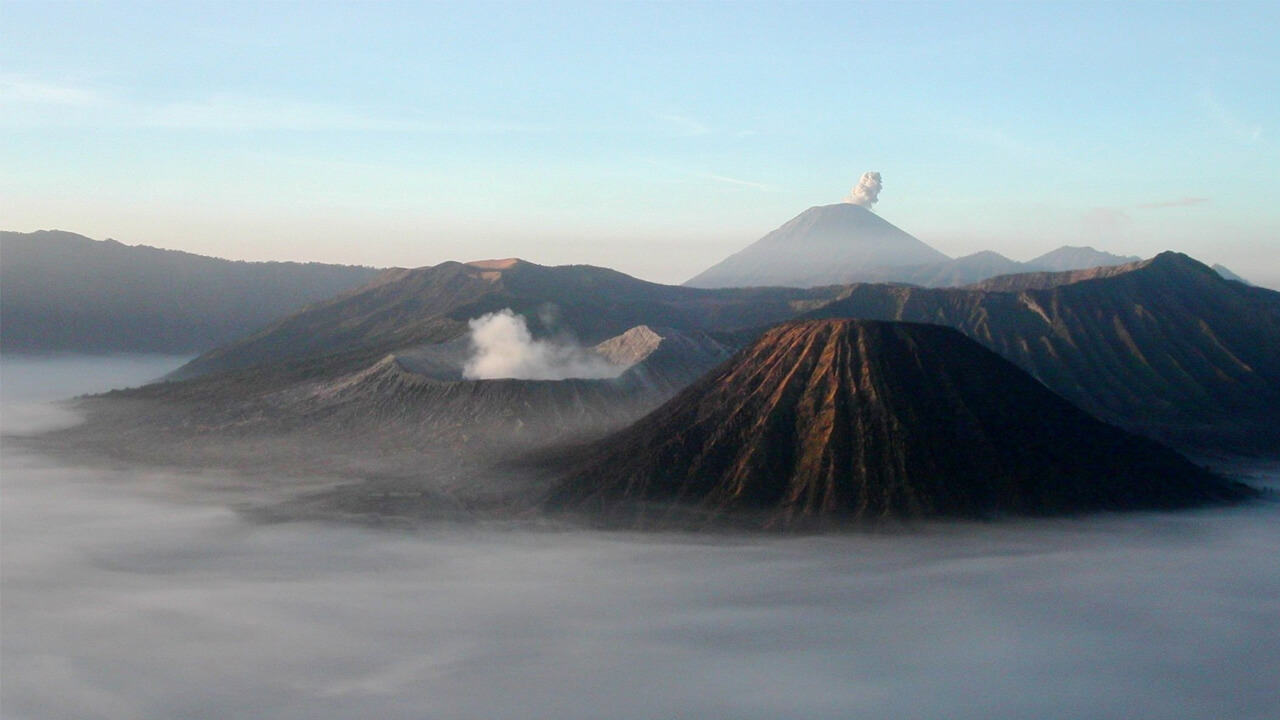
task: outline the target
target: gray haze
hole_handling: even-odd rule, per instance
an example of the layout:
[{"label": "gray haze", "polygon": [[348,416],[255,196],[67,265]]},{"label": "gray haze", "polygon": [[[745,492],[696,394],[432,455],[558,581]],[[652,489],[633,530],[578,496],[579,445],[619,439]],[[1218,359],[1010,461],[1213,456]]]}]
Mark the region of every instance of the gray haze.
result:
[{"label": "gray haze", "polygon": [[[895,532],[803,537],[506,531],[441,525],[416,532],[380,532],[336,525],[247,523],[214,495],[183,490],[218,480],[183,473],[40,458],[7,441],[3,447],[0,715],[6,718],[548,718],[1116,718],[1275,718],[1280,707],[1280,508],[1274,501],[1214,511],[984,525],[942,524]],[[4,431],[17,434],[70,419],[35,402],[65,393],[140,381],[177,365],[173,361],[11,362],[0,364]]]}]

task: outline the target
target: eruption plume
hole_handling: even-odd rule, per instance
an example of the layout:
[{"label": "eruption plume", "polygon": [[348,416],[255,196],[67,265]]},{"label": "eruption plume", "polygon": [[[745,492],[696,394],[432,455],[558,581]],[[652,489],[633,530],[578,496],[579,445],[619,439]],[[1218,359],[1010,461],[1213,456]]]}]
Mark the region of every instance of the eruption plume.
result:
[{"label": "eruption plume", "polygon": [[468,380],[509,378],[539,380],[556,380],[572,378],[604,378],[615,377],[625,370],[625,366],[614,365],[603,358],[574,344],[533,339],[524,317],[513,313],[509,308],[468,321],[474,353],[464,366],[463,375]]},{"label": "eruption plume", "polygon": [[857,185],[850,192],[845,202],[861,206],[869,209],[877,202],[879,194],[882,188],[881,176],[880,172],[865,172],[861,177]]}]

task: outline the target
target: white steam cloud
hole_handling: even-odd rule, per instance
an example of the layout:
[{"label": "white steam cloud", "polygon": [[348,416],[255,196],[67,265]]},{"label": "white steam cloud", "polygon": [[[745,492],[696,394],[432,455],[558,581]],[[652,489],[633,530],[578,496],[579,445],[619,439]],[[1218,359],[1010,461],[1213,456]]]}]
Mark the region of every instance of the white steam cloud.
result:
[{"label": "white steam cloud", "polygon": [[463,367],[463,377],[469,380],[506,378],[537,380],[559,380],[573,378],[599,379],[616,377],[627,368],[609,362],[591,351],[570,343],[534,339],[529,331],[525,318],[514,314],[510,308],[469,320],[473,353]]},{"label": "white steam cloud", "polygon": [[845,202],[861,206],[869,209],[877,202],[879,194],[882,188],[881,176],[880,172],[865,172],[861,177],[858,183],[846,198]]}]

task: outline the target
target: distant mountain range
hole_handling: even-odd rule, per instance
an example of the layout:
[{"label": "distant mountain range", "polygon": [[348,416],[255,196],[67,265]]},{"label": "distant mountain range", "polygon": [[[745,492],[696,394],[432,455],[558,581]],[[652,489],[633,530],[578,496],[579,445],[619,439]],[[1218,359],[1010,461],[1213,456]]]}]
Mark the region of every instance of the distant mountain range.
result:
[{"label": "distant mountain range", "polygon": [[931,247],[858,204],[841,203],[810,208],[766,236],[686,282],[686,286],[708,288],[767,286],[808,287],[866,282],[908,283],[928,287],[954,287],[978,282],[997,275],[1026,272],[1061,271],[1130,263],[1141,258],[1115,255],[1085,247],[1063,247],[1026,262],[1018,262],[989,250],[954,259]]},{"label": "distant mountain range", "polygon": [[643,324],[685,332],[699,330],[739,330],[784,320],[839,296],[839,288],[806,290],[781,288],[705,290],[651,283],[612,270],[589,266],[548,267],[513,259],[470,263],[448,262],[415,270],[389,270],[358,291],[320,303],[276,323],[251,336],[206,353],[174,374],[178,379],[284,361],[305,366],[305,360],[324,363],[326,373],[354,371],[393,352],[420,345],[449,342],[466,334],[469,320],[507,308],[524,317],[536,338],[569,332],[581,343],[596,344]]},{"label": "distant mountain range", "polygon": [[6,353],[36,353],[59,352],[88,353],[128,352],[193,353],[217,347],[317,301],[327,299],[370,281],[379,271],[369,268],[308,263],[238,262],[143,246],[127,246],[113,240],[99,241],[64,231],[41,231],[30,233],[0,232],[0,350]]},{"label": "distant mountain range", "polygon": [[[384,271],[361,287],[306,307],[251,334],[203,354],[164,382],[84,402],[88,422],[60,434],[81,446],[132,460],[236,467],[245,471],[344,477],[345,481],[292,500],[294,510],[358,516],[483,517],[529,511],[548,497],[551,506],[572,510],[697,506],[699,512],[746,511],[772,519],[1032,515],[1104,509],[1176,507],[1241,497],[1247,492],[1212,477],[1161,445],[1209,457],[1241,453],[1280,457],[1280,293],[1229,280],[1184,254],[1164,253],[1150,260],[1088,269],[1003,275],[957,289],[888,284],[710,289],[656,285],[602,267],[545,267],[514,259]],[[518,321],[520,349],[562,344],[617,368],[593,379],[561,374],[472,379],[467,369],[484,342],[479,329],[497,318]]]},{"label": "distant mountain range", "polygon": [[623,514],[628,522],[665,523],[668,513],[698,507],[710,512],[749,510],[766,514],[771,523],[823,517],[869,518],[896,517],[1047,515],[1087,511],[1172,508],[1248,497],[1249,489],[1213,476],[1167,448],[1105,424],[1084,413],[1005,360],[953,330],[931,325],[845,320],[790,322],[771,329],[752,345],[634,425],[581,451],[582,457],[548,498],[550,507],[590,511],[594,516]]},{"label": "distant mountain range", "polygon": [[1079,406],[1107,422],[1185,448],[1280,454],[1280,426],[1270,420],[1280,403],[1280,293],[1227,280],[1184,254],[1166,253],[1148,261],[1076,271],[1001,276],[967,288],[925,288],[902,285],[860,284],[809,289],[769,288],[711,290],[655,285],[610,270],[585,266],[545,267],[521,261],[470,264],[448,263],[425,269],[389,271],[361,290],[314,305],[251,336],[202,355],[174,376],[193,380],[183,391],[189,394],[259,393],[362,371],[389,355],[421,358],[419,367],[450,368],[456,380],[466,353],[467,320],[508,307],[525,316],[536,336],[569,335],[590,346],[647,325],[687,335],[700,333],[731,350],[746,345],[772,324],[798,317],[921,322],[951,326],[1009,360]]}]

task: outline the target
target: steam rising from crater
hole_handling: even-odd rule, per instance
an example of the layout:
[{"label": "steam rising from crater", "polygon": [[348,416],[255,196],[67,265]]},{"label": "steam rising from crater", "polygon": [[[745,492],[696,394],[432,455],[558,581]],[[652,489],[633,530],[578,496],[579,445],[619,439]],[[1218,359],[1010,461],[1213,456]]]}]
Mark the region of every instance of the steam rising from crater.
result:
[{"label": "steam rising from crater", "polygon": [[845,202],[861,206],[870,209],[878,200],[878,196],[882,188],[881,176],[880,172],[865,172],[861,177],[858,183],[846,198]]},{"label": "steam rising from crater", "polygon": [[599,379],[617,377],[627,366],[616,365],[573,343],[534,339],[529,331],[525,318],[508,309],[469,320],[473,353],[463,367],[463,377],[469,380],[506,378],[536,380],[559,380],[573,378]]}]

